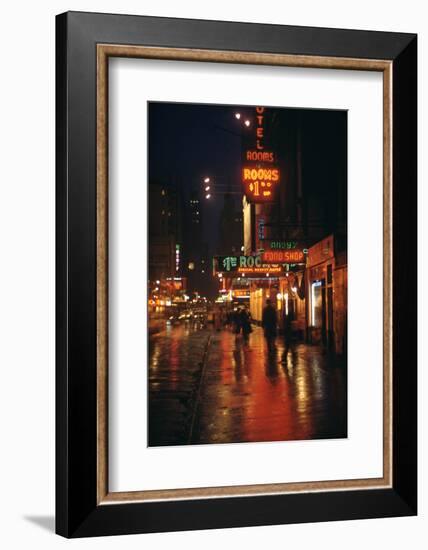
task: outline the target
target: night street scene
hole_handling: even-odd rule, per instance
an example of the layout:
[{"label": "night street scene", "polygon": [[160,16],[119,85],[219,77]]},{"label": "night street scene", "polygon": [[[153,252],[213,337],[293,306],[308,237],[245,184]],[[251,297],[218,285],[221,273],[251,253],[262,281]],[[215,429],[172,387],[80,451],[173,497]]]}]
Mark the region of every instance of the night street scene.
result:
[{"label": "night street scene", "polygon": [[247,106],[149,102],[148,107],[148,277],[148,446],[160,446],[347,438],[347,111]]}]

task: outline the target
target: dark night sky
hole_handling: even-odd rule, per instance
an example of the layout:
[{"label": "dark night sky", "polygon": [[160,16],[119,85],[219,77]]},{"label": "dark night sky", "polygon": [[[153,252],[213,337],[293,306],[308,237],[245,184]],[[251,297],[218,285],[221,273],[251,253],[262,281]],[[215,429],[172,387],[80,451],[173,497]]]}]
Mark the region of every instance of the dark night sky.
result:
[{"label": "dark night sky", "polygon": [[240,123],[232,116],[235,111],[232,107],[205,105],[173,104],[161,103],[150,103],[149,136],[150,158],[150,175],[154,178],[167,179],[176,174],[182,176],[184,185],[190,185],[192,179],[200,178],[206,174],[225,176],[236,166],[236,158],[240,159],[241,141],[239,134],[240,130]]},{"label": "dark night sky", "polygon": [[[169,103],[149,103],[149,181],[169,185],[176,185],[187,196],[192,188],[203,189],[202,180],[206,175],[223,188],[229,181],[236,190],[240,188],[240,179],[242,140],[241,135],[254,133],[254,127],[246,128],[242,122],[246,115],[254,121],[254,107]],[[347,132],[346,113],[342,111],[280,109],[266,108],[270,113],[281,112],[281,124],[287,125],[287,119],[299,112],[302,127],[304,151],[302,157],[304,188],[317,198],[333,192],[338,180],[346,186],[346,136]],[[218,237],[218,218],[223,202],[223,196],[214,193],[211,199],[203,202],[204,239],[214,248]],[[233,115],[239,111],[244,115],[239,122]],[[238,209],[241,198],[237,195],[235,199]]]},{"label": "dark night sky", "polygon": [[[151,103],[149,113],[149,181],[175,185],[182,188],[187,197],[192,188],[204,189],[202,184],[204,177],[210,177],[219,191],[225,190],[228,183],[236,187],[240,177],[241,139],[240,132],[250,131],[233,116],[237,108],[227,106],[162,103]],[[219,215],[223,204],[222,194],[213,192],[212,197],[203,203],[204,231],[205,240],[214,247],[218,235],[216,231],[208,231],[213,227],[217,228]],[[237,209],[239,205],[239,195],[235,198]]]}]

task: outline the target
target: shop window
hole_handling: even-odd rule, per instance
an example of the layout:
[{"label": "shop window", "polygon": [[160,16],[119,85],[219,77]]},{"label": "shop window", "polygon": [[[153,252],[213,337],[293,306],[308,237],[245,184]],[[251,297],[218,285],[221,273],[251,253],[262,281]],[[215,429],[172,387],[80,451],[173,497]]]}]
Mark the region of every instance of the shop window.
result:
[{"label": "shop window", "polygon": [[311,323],[313,327],[320,328],[322,327],[322,281],[314,281],[311,286]]}]

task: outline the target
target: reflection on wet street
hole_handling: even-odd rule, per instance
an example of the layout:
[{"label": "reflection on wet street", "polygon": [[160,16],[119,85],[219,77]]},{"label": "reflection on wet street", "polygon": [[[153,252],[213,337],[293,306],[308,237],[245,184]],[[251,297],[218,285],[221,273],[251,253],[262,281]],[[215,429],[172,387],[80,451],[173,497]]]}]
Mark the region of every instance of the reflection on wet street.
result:
[{"label": "reflection on wet street", "polygon": [[346,369],[320,348],[303,343],[295,344],[284,358],[284,348],[279,336],[275,350],[268,354],[261,328],[255,327],[248,345],[229,331],[195,330],[181,326],[171,328],[151,339],[149,377],[149,445],[164,445],[292,440],[347,437]]},{"label": "reflection on wet street", "polygon": [[149,421],[148,425],[149,441],[149,446],[158,445],[170,445],[185,444],[189,442],[189,435],[196,405],[196,397],[200,382],[204,355],[206,351],[211,331],[207,330],[200,330],[197,326],[187,323],[176,327],[167,324],[166,330],[150,338],[149,345]]}]

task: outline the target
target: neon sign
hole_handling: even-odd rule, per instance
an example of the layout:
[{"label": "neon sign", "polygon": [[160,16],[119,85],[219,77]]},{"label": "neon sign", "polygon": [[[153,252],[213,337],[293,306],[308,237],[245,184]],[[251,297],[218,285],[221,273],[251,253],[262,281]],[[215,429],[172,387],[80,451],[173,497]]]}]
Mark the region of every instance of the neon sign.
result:
[{"label": "neon sign", "polygon": [[263,274],[267,275],[274,274],[280,274],[284,272],[282,266],[278,266],[262,265],[264,266],[256,267],[238,268],[238,273],[242,275],[243,274],[247,275],[256,274]]},{"label": "neon sign", "polygon": [[251,150],[246,152],[246,157],[245,157],[247,161],[266,162],[270,163],[274,162],[274,154],[273,152],[259,151],[251,151]]},{"label": "neon sign", "polygon": [[243,182],[244,184],[245,193],[251,202],[262,202],[272,200],[276,185],[279,181],[280,171],[276,168],[272,169],[244,167],[242,171]]},{"label": "neon sign", "polygon": [[214,271],[222,274],[222,276],[232,276],[258,274],[268,275],[273,274],[279,274],[284,272],[284,267],[281,265],[277,265],[279,262],[273,265],[264,261],[261,255],[257,255],[243,256],[214,257]]},{"label": "neon sign", "polygon": [[[279,169],[271,164],[275,162],[275,156],[273,152],[265,150],[264,140],[265,136],[264,131],[264,119],[265,107],[256,107],[256,138],[255,149],[247,150],[244,159],[245,164],[242,170],[242,178],[245,194],[249,202],[273,202],[277,185],[280,180],[280,173]],[[267,167],[262,165],[266,163],[270,165]],[[247,164],[247,162],[252,162],[255,164]]]},{"label": "neon sign", "polygon": [[[269,248],[272,249],[278,250],[279,249],[288,249],[286,250],[295,249],[297,246],[298,242],[296,241],[270,241],[268,244]],[[307,248],[303,250],[307,252]]]},{"label": "neon sign", "polygon": [[256,147],[259,151],[264,149],[263,143],[262,145],[262,140],[264,137],[264,107],[256,107],[257,121],[256,135],[257,137],[256,143]]},{"label": "neon sign", "polygon": [[279,169],[251,168],[243,168],[243,177],[244,181],[252,181],[254,182],[258,180],[264,181],[275,182],[279,181]]},{"label": "neon sign", "polygon": [[219,271],[236,271],[242,268],[246,269],[247,268],[259,267],[263,264],[260,256],[243,256],[232,256],[216,258]]},{"label": "neon sign", "polygon": [[272,263],[276,264],[291,263],[295,264],[300,263],[305,263],[306,259],[306,253],[301,249],[292,249],[290,250],[282,250],[266,251],[262,253],[262,261],[269,264]]}]

